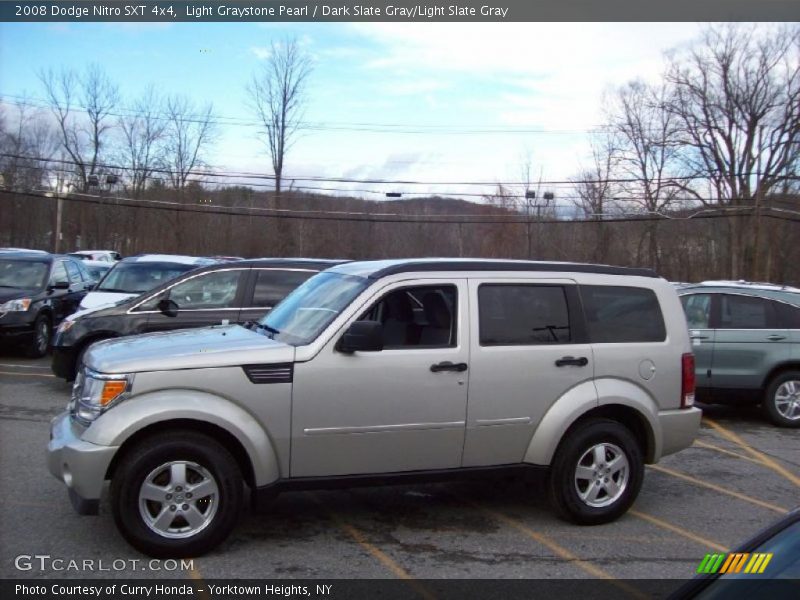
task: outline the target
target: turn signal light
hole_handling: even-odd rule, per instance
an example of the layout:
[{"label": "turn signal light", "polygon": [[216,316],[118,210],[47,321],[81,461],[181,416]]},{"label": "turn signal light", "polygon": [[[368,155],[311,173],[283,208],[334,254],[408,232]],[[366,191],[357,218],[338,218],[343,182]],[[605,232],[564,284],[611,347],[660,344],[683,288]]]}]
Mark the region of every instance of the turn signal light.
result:
[{"label": "turn signal light", "polygon": [[108,380],[110,381],[105,381],[100,400],[101,406],[106,406],[124,392],[127,385],[127,382],[123,380]]}]

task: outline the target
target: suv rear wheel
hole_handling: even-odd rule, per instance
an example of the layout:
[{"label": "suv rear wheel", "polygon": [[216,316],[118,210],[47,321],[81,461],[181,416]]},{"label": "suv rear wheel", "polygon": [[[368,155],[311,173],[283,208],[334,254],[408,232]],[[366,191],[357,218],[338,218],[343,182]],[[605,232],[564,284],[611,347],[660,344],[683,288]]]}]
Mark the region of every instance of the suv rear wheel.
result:
[{"label": "suv rear wheel", "polygon": [[551,504],[562,518],[582,525],[595,525],[612,521],[626,512],[637,496],[643,480],[644,469],[641,449],[631,432],[625,427],[615,421],[604,419],[592,419],[578,426],[561,443],[552,462],[548,485]]},{"label": "suv rear wheel", "polygon": [[235,525],[241,509],[243,494],[243,482],[239,467],[229,452],[210,436],[190,431],[164,433],[147,438],[126,455],[114,474],[111,486],[111,501],[115,521],[122,534],[131,545],[150,556],[175,558],[199,556],[215,547],[227,537]]},{"label": "suv rear wheel", "polygon": [[762,405],[767,416],[775,425],[795,428],[800,427],[800,371],[787,371],[774,377],[767,388]]}]

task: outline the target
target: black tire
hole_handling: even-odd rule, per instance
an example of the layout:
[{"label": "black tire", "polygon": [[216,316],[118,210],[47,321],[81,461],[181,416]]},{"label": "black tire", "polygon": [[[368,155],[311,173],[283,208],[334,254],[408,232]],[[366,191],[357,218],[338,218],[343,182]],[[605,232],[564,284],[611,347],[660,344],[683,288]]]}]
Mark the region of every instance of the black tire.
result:
[{"label": "black tire", "polygon": [[796,428],[800,427],[800,371],[786,371],[773,378],[767,387],[762,404],[762,409],[769,420],[774,424],[781,427]]},{"label": "black tire", "polygon": [[34,321],[34,333],[33,338],[26,350],[26,354],[32,358],[40,358],[46,355],[51,343],[52,333],[52,324],[48,314],[39,314]]},{"label": "black tire", "polygon": [[[111,503],[115,523],[125,539],[137,550],[156,558],[182,558],[199,556],[211,550],[225,540],[238,521],[243,499],[243,482],[239,466],[230,453],[214,439],[204,434],[190,431],[180,431],[159,434],[146,438],[125,455],[115,472],[111,485]],[[187,484],[192,484],[190,475],[198,476],[197,466],[211,477],[216,486],[216,494],[200,500],[196,498],[190,499],[191,485],[180,490],[174,486],[168,490],[172,492],[172,499],[163,503],[140,500],[140,490],[147,479],[155,472],[166,473],[170,463],[185,464]],[[162,510],[169,520],[168,526],[174,525],[173,531],[166,527],[163,533],[157,533],[146,520],[145,513],[151,516],[160,515]],[[205,523],[196,533],[191,533],[192,525],[181,514],[182,507],[196,509]],[[162,486],[165,480],[150,479]],[[189,529],[182,534],[178,531],[182,526]],[[187,535],[177,539],[168,535]],[[176,505],[178,511],[166,512]]]},{"label": "black tire", "polygon": [[[548,494],[551,505],[563,519],[582,525],[596,525],[611,522],[626,512],[638,495],[644,476],[644,467],[641,448],[630,430],[616,421],[605,419],[591,419],[577,426],[561,442],[553,459],[548,479]],[[621,471],[605,473],[605,469],[625,463],[599,463],[606,466],[595,469],[597,462],[593,450],[597,446],[605,461],[621,453],[627,462],[625,481],[614,494],[607,490],[624,480]],[[589,476],[597,479],[577,480],[578,466],[589,469]],[[598,497],[585,500],[581,498],[581,492],[590,495],[594,485],[598,485]],[[587,460],[592,460],[592,466],[587,466]],[[601,506],[605,501],[609,504]]]}]

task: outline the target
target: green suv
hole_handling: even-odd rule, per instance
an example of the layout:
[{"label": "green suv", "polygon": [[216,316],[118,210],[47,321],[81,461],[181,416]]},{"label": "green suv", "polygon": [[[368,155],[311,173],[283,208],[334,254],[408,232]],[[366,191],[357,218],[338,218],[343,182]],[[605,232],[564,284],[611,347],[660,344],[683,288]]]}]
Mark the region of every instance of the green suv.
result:
[{"label": "green suv", "polygon": [[800,427],[800,289],[769,284],[716,281],[683,286],[678,290],[686,316],[696,362],[697,399],[702,402],[720,404],[761,404],[768,418],[777,425],[787,427]]}]

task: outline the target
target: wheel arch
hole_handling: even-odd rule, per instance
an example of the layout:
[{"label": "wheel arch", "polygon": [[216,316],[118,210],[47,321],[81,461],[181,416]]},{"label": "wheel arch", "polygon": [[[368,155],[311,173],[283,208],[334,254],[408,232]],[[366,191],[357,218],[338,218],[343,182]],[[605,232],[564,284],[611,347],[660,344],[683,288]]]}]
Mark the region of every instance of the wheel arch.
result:
[{"label": "wheel arch", "polygon": [[781,363],[773,367],[764,378],[762,382],[762,394],[765,393],[772,381],[777,377],[786,372],[792,371],[796,371],[800,372],[800,360],[790,360]]},{"label": "wheel arch", "polygon": [[157,422],[136,431],[124,441],[115,454],[106,471],[105,479],[109,480],[114,477],[117,467],[134,448],[148,438],[167,432],[173,432],[178,430],[202,433],[217,441],[232,454],[240,469],[245,481],[251,488],[255,487],[255,475],[253,465],[247,451],[238,439],[223,427],[208,422],[195,419],[183,418]]}]

